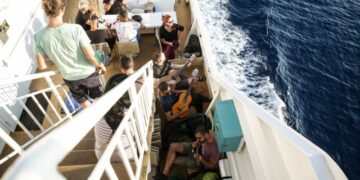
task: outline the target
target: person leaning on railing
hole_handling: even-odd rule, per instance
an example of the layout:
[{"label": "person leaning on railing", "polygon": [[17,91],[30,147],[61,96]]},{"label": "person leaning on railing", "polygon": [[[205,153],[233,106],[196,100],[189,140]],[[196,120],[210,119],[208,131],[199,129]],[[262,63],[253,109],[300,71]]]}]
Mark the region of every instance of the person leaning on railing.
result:
[{"label": "person leaning on railing", "polygon": [[106,69],[104,65],[98,63],[94,56],[94,52],[90,44],[90,40],[84,30],[80,25],[63,23],[63,17],[65,10],[66,0],[42,0],[42,6],[49,20],[47,27],[42,29],[34,35],[34,40],[35,58],[39,71],[48,68],[44,59],[49,58],[58,67],[75,100],[84,108],[85,108],[91,105],[88,97],[95,99],[101,96],[103,92],[103,89],[99,77],[99,73],[105,73]]}]

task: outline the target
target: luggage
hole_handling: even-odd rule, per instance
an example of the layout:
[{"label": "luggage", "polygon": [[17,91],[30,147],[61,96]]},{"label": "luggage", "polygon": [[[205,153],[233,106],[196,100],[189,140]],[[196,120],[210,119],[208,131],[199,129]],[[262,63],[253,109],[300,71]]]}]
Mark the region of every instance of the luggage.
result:
[{"label": "luggage", "polygon": [[185,53],[198,53],[196,52],[200,53],[199,57],[200,55],[201,57],[201,51],[202,53],[200,43],[198,36],[197,36],[193,34],[192,36],[191,34],[187,45],[185,48]]}]

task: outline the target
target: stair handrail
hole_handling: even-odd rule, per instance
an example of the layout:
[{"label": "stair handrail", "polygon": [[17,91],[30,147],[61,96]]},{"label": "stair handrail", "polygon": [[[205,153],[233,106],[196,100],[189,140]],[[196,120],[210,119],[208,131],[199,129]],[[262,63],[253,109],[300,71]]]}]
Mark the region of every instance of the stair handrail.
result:
[{"label": "stair handrail", "polygon": [[2,79],[0,79],[0,87],[4,85],[17,83],[26,81],[33,80],[46,77],[47,76],[49,77],[55,75],[60,74],[60,71],[45,71],[47,72],[42,72],[28,75],[24,76],[19,76],[9,77]]},{"label": "stair handrail", "polygon": [[[149,89],[145,90],[149,93],[153,92],[153,86],[152,61],[147,63],[121,83],[105,94],[91,105],[90,107],[85,109],[72,118],[73,119],[62,124],[44,137],[36,142],[19,157],[9,169],[5,172],[4,179],[65,179],[58,171],[57,168],[58,165],[99,121],[117,101],[121,97],[128,91],[131,91],[135,89],[135,82],[141,75],[146,83],[149,80],[147,84]],[[123,127],[125,122],[123,120],[119,127]],[[142,87],[144,92],[146,87]],[[153,98],[152,94],[149,98]]]},{"label": "stair handrail", "polygon": [[[17,154],[21,155],[25,149],[40,138],[45,134],[50,131],[58,125],[64,120],[72,118],[72,113],[68,111],[64,102],[57,88],[62,89],[68,99],[69,98],[64,88],[64,84],[62,83],[55,85],[51,77],[61,74],[59,71],[48,71],[44,72],[21,76],[17,76],[0,79],[0,88],[5,88],[10,85],[18,86],[17,84],[29,81],[40,79],[44,79],[49,87],[43,89],[20,96],[0,101],[0,107],[8,116],[10,120],[15,122],[25,133],[29,137],[28,141],[21,145],[12,138],[8,133],[14,130],[12,128],[7,122],[4,122],[3,129],[1,129],[0,137],[10,148],[14,150],[0,159],[0,164],[4,163]],[[58,121],[56,122],[50,119],[45,109],[40,109],[51,125],[45,129],[42,124],[38,121],[29,108],[22,100],[29,98],[33,98],[36,102],[39,108],[43,108],[38,102],[36,95],[45,95],[46,92],[50,92],[54,93],[56,100],[64,111],[65,116],[61,117],[58,112],[55,112]],[[38,127],[41,133],[34,136],[27,127],[20,121],[19,117],[15,116],[12,110],[9,108],[9,104],[15,104],[19,103],[24,110],[31,118]],[[45,98],[53,110],[56,110],[49,97]]]}]

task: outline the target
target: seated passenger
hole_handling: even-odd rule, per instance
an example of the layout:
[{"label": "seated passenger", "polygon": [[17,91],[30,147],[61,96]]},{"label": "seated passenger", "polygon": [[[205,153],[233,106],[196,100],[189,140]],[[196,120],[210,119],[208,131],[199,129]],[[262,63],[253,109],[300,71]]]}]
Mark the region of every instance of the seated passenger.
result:
[{"label": "seated passenger", "polygon": [[138,22],[132,20],[128,18],[128,14],[127,11],[121,9],[118,16],[119,20],[115,22],[115,24],[110,27],[113,29],[115,29],[119,40],[119,42],[133,42],[140,41],[140,35],[138,32],[138,31],[140,28],[144,28],[144,26]]},{"label": "seated passenger", "polygon": [[[95,152],[98,159],[101,157],[112,137],[114,133],[119,126],[121,122],[124,117],[127,110],[131,104],[128,94],[124,94],[124,96],[119,99],[116,103],[106,114],[99,122],[95,127]],[[134,73],[133,64],[133,60],[126,56],[121,57],[121,64],[122,66],[120,75],[119,73],[110,78],[107,83],[105,89],[105,93],[109,91],[124,80],[130,75]],[[133,159],[133,154],[131,151],[130,145],[125,134],[120,136],[129,159]],[[111,162],[121,162],[118,149],[117,149],[111,158]],[[136,89],[139,90],[143,82],[141,78],[136,81]],[[131,134],[134,136],[131,123],[129,123]]]},{"label": "seated passenger", "polygon": [[[175,143],[171,143],[168,152],[163,172],[166,177],[170,172],[171,168],[174,163],[180,165],[193,168],[195,167],[200,169],[211,170],[218,168],[218,163],[221,155],[219,151],[217,142],[215,134],[210,130],[201,125],[196,128],[194,133],[196,138],[196,141],[192,143],[190,142]],[[182,158],[177,160],[177,154],[186,155],[188,156],[184,159]],[[183,159],[185,161],[178,162]]]},{"label": "seated passenger", "polygon": [[90,8],[89,10],[89,2],[86,0],[80,0],[79,3],[79,10],[76,16],[75,23],[81,25],[85,31],[90,30],[90,17],[91,15],[95,15],[95,12],[93,8]]},{"label": "seated passenger", "polygon": [[[170,62],[170,61],[166,59],[164,53],[158,51],[153,54],[153,55],[152,59],[154,64],[153,67],[154,84],[155,88],[160,82],[161,81],[166,81],[171,85],[176,85],[175,88],[177,90],[184,90],[188,89],[190,84],[193,79],[193,77],[188,78],[184,75],[180,73],[179,75],[180,81],[178,82],[174,81],[176,80],[171,80],[171,76],[175,74],[175,70],[184,68],[185,65],[174,64]],[[201,81],[205,79],[202,76],[199,80]],[[187,66],[188,67],[192,66],[191,65],[191,61]],[[190,57],[195,59],[195,56]]]},{"label": "seated passenger", "polygon": [[[163,15],[162,18],[163,25],[160,28],[159,33],[160,39],[163,49],[164,50],[166,59],[174,59],[175,57],[175,51],[179,46],[181,37],[183,33],[181,33],[184,29],[184,27],[178,24],[175,24],[173,20],[170,15]],[[180,37],[179,39],[179,35],[180,33]]]},{"label": "seated passenger", "polygon": [[[183,109],[177,109],[180,111],[176,113],[173,113],[173,106],[178,102],[183,100],[179,100],[179,93],[183,92],[185,91],[176,91],[178,92],[171,91],[169,84],[165,82],[161,82],[159,86],[160,96],[160,103],[165,113],[167,121],[171,121],[175,119],[179,118],[185,114],[185,117],[195,113],[195,110],[199,113],[202,113],[203,109],[203,103],[207,102],[211,102],[211,100],[207,97],[195,92],[194,90],[190,91],[191,97],[192,99],[188,107],[186,107]],[[189,107],[194,107],[195,109],[196,110],[193,109]]]},{"label": "seated passenger", "polygon": [[124,1],[122,0],[103,0],[103,4],[105,13],[107,15],[117,14],[121,11],[120,10],[124,9],[125,10],[129,9],[127,4],[122,2]]},{"label": "seated passenger", "polygon": [[108,31],[105,29],[98,29],[98,16],[94,15],[93,14],[90,18],[91,26],[90,30],[86,31],[86,32],[88,36],[91,41],[91,44],[96,44],[106,42],[106,40],[108,36]]}]

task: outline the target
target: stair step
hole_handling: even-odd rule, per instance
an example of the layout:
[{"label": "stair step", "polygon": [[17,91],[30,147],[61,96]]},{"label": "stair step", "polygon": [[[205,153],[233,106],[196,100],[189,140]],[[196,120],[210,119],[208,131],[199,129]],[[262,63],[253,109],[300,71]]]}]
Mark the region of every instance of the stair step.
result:
[{"label": "stair step", "polygon": [[86,139],[94,139],[95,138],[94,129],[93,129],[83,138]]},{"label": "stair step", "polygon": [[74,149],[75,150],[94,150],[95,142],[95,138],[90,138],[88,139],[84,139],[77,145],[76,146]]},{"label": "stair step", "polygon": [[92,150],[74,150],[68,154],[60,164],[60,166],[65,165],[79,165],[79,164],[83,165],[90,164],[94,164],[98,162],[97,158],[95,154],[95,152],[92,148]]},{"label": "stair step", "polygon": [[[58,169],[66,178],[66,179],[73,180],[87,179],[95,167],[95,164],[90,164],[86,165],[75,165],[59,166]],[[126,172],[125,168],[122,163],[112,163],[112,165],[118,177],[118,179],[123,180],[128,180],[129,178]],[[104,173],[101,178],[103,180],[109,179]]]}]

